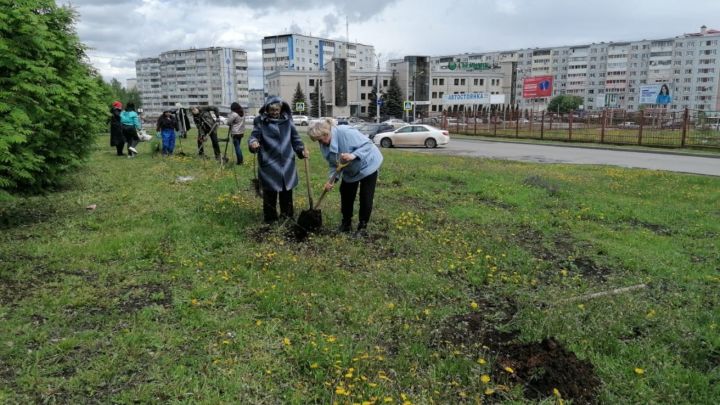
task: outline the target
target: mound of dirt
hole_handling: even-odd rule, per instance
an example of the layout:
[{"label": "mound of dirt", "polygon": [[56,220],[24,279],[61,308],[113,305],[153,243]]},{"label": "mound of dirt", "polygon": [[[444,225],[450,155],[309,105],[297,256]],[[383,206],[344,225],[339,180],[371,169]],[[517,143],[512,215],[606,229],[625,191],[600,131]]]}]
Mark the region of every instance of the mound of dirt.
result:
[{"label": "mound of dirt", "polygon": [[574,404],[593,404],[597,402],[596,395],[601,382],[595,373],[593,365],[588,361],[578,359],[575,354],[567,350],[553,338],[548,338],[539,343],[513,344],[503,347],[498,357],[495,367],[498,374],[506,373],[505,368],[510,367],[515,372],[511,375],[525,387],[524,391],[526,398],[540,399],[552,396],[554,387],[558,389],[563,399],[572,399]]}]

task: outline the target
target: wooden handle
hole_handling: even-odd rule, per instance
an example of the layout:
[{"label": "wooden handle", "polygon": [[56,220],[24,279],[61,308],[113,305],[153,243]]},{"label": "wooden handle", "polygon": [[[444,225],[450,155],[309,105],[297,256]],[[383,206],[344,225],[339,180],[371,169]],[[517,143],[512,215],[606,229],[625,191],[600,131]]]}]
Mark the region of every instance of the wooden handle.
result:
[{"label": "wooden handle", "polygon": [[311,211],[313,208],[313,199],[311,189],[309,170],[308,158],[304,158],[303,161],[304,161],[306,180],[307,190],[308,194],[309,204]]}]

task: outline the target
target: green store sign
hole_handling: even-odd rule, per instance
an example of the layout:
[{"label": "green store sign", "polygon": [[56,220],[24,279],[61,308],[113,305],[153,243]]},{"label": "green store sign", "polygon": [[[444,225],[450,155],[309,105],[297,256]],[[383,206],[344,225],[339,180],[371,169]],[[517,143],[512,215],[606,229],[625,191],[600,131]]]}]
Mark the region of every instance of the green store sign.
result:
[{"label": "green store sign", "polygon": [[494,67],[487,63],[481,63],[459,62],[461,63],[455,62],[449,62],[446,69],[453,70],[489,70]]}]

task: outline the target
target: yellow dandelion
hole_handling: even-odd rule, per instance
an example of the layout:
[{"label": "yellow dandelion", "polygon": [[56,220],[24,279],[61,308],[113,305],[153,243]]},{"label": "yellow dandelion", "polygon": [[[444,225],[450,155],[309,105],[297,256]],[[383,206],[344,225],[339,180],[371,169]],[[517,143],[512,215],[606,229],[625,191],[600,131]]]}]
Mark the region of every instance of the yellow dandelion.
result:
[{"label": "yellow dandelion", "polygon": [[557,388],[553,388],[553,395],[559,398],[561,397],[560,391]]},{"label": "yellow dandelion", "polygon": [[284,339],[283,337],[283,344],[287,346],[290,346],[291,344],[291,340],[289,338],[285,337]]},{"label": "yellow dandelion", "polygon": [[480,379],[482,383],[487,384],[491,379],[489,375],[485,374],[483,374]]},{"label": "yellow dandelion", "polygon": [[479,358],[477,361],[477,363],[482,365],[486,364],[486,360],[483,358]]},{"label": "yellow dandelion", "polygon": [[392,397],[385,397],[383,401],[383,402],[387,403],[391,403],[395,401],[394,400]]},{"label": "yellow dandelion", "polygon": [[476,309],[478,308],[478,304],[474,301],[473,300],[470,304],[470,306],[472,309]]},{"label": "yellow dandelion", "polygon": [[197,306],[199,303],[200,302],[196,299],[192,299],[191,301],[191,305],[193,306]]},{"label": "yellow dandelion", "polygon": [[339,395],[346,395],[347,391],[343,388],[345,387],[337,386],[335,390],[335,393]]},{"label": "yellow dandelion", "polygon": [[319,364],[317,363],[312,363],[310,366],[311,369],[317,369],[319,366]]},{"label": "yellow dandelion", "polygon": [[578,304],[577,307],[582,311],[586,310],[585,309],[585,305],[583,304]]},{"label": "yellow dandelion", "polygon": [[228,345],[232,342],[229,340],[223,340],[222,344],[223,343],[224,345]]},{"label": "yellow dandelion", "polygon": [[491,388],[487,388],[484,390],[484,394],[487,395],[493,395],[495,392],[495,390]]},{"label": "yellow dandelion", "polygon": [[336,341],[336,337],[332,335],[326,338],[326,342],[330,343],[334,343]]},{"label": "yellow dandelion", "polygon": [[395,308],[395,304],[393,303],[388,303],[387,306],[388,309],[393,309]]},{"label": "yellow dandelion", "polygon": [[635,368],[634,371],[637,375],[643,375],[645,372],[646,371],[642,368]]},{"label": "yellow dandelion", "polygon": [[255,324],[256,326],[260,326],[262,323],[262,321],[260,320],[256,320]]},{"label": "yellow dandelion", "polygon": [[512,374],[514,373],[514,370],[510,367],[506,366],[505,368],[504,366],[504,370],[509,373]]}]

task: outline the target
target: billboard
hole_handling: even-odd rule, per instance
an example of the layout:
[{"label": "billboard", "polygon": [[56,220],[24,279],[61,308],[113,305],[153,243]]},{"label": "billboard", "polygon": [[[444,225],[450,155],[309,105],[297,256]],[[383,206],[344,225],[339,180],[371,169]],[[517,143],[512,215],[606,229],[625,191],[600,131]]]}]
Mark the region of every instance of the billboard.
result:
[{"label": "billboard", "polygon": [[657,83],[653,84],[641,85],[640,88],[639,104],[649,104],[666,105],[672,103],[672,97],[670,91],[670,86],[666,83]]},{"label": "billboard", "polygon": [[553,76],[549,75],[545,76],[539,76],[524,78],[523,83],[523,98],[539,98],[550,97],[552,94],[552,90]]}]

